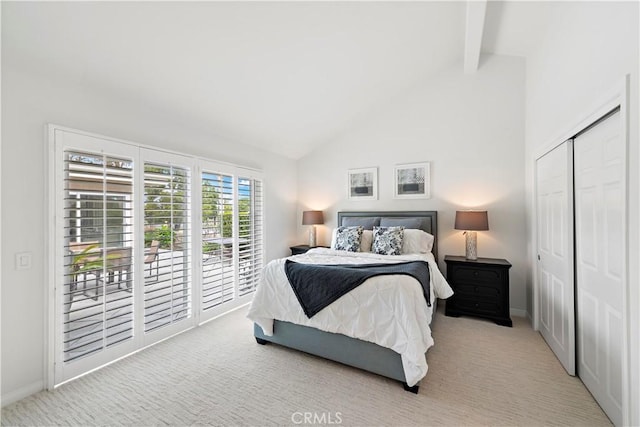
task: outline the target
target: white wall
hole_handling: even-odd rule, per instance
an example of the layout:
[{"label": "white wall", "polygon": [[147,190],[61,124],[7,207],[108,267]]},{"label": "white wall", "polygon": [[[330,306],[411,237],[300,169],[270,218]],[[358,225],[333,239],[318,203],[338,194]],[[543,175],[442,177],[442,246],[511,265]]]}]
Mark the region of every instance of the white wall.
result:
[{"label": "white wall", "polygon": [[[626,74],[631,74],[630,136],[628,168],[630,172],[629,189],[629,273],[631,326],[630,336],[632,345],[631,359],[633,389],[630,401],[635,402],[630,425],[640,425],[640,375],[640,354],[638,349],[640,338],[640,285],[638,240],[640,235],[638,202],[640,191],[638,170],[640,166],[640,151],[638,147],[638,94],[639,40],[638,25],[639,19],[638,2],[556,2],[550,5],[551,11],[547,35],[538,41],[536,53],[527,58],[526,80],[526,177],[529,235],[532,243],[533,171],[536,154],[554,142],[593,112],[595,108],[606,100],[608,92],[621,83]],[[533,312],[532,270],[527,276],[528,311]],[[528,249],[528,258],[533,267],[534,249],[531,245]]]},{"label": "white wall", "polygon": [[[308,209],[324,210],[326,224],[318,227],[318,244],[329,244],[330,231],[336,224],[336,213],[341,210],[438,210],[440,261],[447,254],[464,255],[464,238],[461,231],[452,229],[456,209],[477,208],[488,209],[490,231],[478,232],[478,254],[482,257],[507,258],[513,265],[511,272],[511,307],[523,315],[526,307],[525,292],[526,251],[524,177],[524,59],[512,57],[491,56],[484,59],[479,72],[465,76],[462,64],[457,64],[437,75],[426,77],[424,82],[386,104],[353,126],[352,130],[300,160],[298,167],[298,223],[301,224],[301,211]],[[419,200],[398,200],[393,198],[393,169],[396,164],[431,161],[432,198]],[[349,201],[346,196],[347,169],[378,166],[379,198],[374,201]],[[299,225],[298,242],[307,242],[307,227]]]},{"label": "white wall", "polygon": [[[149,145],[262,169],[265,175],[266,225],[266,256],[268,260],[288,254],[288,244],[295,241],[296,183],[296,162],[285,158],[217,137],[212,129],[199,128],[186,117],[177,117],[152,105],[141,105],[96,88],[87,81],[68,82],[58,77],[38,74],[38,67],[23,67],[3,56],[2,89],[2,310],[2,400],[3,404],[42,389],[44,374],[46,304],[44,300],[44,288],[49,272],[44,270],[45,183],[48,177],[45,173],[45,124],[49,122]],[[16,252],[32,252],[34,266],[29,270],[16,271],[12,262]]]}]

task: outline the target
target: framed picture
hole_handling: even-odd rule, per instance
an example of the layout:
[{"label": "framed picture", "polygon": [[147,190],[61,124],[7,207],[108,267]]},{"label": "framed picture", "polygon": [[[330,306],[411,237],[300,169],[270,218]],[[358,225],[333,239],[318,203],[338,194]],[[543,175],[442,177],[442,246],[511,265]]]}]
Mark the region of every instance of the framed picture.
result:
[{"label": "framed picture", "polygon": [[348,170],[348,199],[353,200],[376,200],[378,196],[377,193],[377,167],[371,168],[352,169]]},{"label": "framed picture", "polygon": [[394,197],[403,199],[426,198],[430,198],[430,162],[424,162],[422,163],[417,163],[398,165],[395,167],[394,180]]}]

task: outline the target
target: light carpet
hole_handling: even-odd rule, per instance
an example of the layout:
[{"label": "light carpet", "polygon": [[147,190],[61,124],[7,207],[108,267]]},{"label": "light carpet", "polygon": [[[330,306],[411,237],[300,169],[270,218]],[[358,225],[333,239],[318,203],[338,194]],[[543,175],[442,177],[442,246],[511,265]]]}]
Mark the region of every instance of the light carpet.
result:
[{"label": "light carpet", "polygon": [[392,426],[561,425],[610,425],[609,421],[578,378],[568,376],[538,333],[533,331],[525,319],[514,317],[514,328],[506,328],[481,319],[445,317],[439,309],[434,319],[433,332],[436,345],[428,352],[429,371],[417,395],[406,392],[398,382],[276,345],[257,345],[252,334],[252,326],[243,308],[49,392],[41,392],[3,408],[1,425],[136,425],[299,425],[322,424],[363,426],[386,425]]}]

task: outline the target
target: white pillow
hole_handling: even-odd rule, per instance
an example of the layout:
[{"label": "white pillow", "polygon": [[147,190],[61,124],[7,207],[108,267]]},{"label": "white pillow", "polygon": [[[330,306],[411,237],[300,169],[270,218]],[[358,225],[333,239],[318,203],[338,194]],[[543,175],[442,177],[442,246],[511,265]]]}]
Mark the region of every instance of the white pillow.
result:
[{"label": "white pillow", "polygon": [[373,231],[371,230],[364,230],[362,236],[360,248],[360,252],[371,252],[372,250],[373,236]]},{"label": "white pillow", "polygon": [[[360,247],[360,252],[371,252],[372,245],[373,241],[373,230],[363,230]],[[334,228],[332,232],[331,244],[330,245],[331,249],[335,249],[336,236],[337,232],[337,228]]]},{"label": "white pillow", "polygon": [[421,253],[426,253],[431,252],[434,241],[434,236],[422,230],[416,229],[405,229],[402,248],[402,254]]}]

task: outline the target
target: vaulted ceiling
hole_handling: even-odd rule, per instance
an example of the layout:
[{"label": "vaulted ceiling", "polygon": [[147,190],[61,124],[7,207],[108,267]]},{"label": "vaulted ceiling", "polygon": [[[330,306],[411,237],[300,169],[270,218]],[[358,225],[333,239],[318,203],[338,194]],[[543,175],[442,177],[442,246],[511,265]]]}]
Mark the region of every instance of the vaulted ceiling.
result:
[{"label": "vaulted ceiling", "polygon": [[441,70],[456,66],[474,69],[473,59],[482,50],[523,56],[523,42],[511,36],[520,34],[519,22],[504,24],[506,15],[519,16],[499,2],[490,2],[468,14],[466,1],[434,2],[124,2],[2,3],[2,52],[16,61],[95,86],[146,103],[156,103],[178,114],[206,124],[220,135],[297,159],[340,133],[373,109],[420,81]]}]

